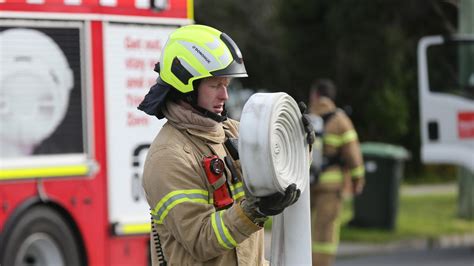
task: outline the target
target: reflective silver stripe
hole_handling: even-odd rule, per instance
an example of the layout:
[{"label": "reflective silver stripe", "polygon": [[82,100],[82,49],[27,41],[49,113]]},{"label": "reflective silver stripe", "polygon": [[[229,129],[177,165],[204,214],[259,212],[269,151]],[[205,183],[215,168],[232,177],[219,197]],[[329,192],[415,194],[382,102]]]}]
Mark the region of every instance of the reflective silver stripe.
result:
[{"label": "reflective silver stripe", "polygon": [[228,249],[231,249],[238,245],[237,244],[230,234],[227,228],[226,228],[222,218],[223,212],[224,211],[221,211],[217,212],[212,215],[212,219],[214,219],[213,224],[213,228],[217,236],[219,243],[224,247]]},{"label": "reflective silver stripe", "polygon": [[169,206],[174,202],[180,199],[203,199],[207,201],[207,197],[203,195],[199,194],[179,194],[177,195],[172,197],[166,201],[160,209],[157,214],[158,217],[160,217]]},{"label": "reflective silver stripe", "polygon": [[194,77],[202,75],[191,65],[186,61],[184,60],[180,60],[180,62],[186,70],[188,70],[193,76]]},{"label": "reflective silver stripe", "polygon": [[212,42],[207,42],[206,45],[207,45],[209,49],[214,50],[218,48],[219,48],[220,44],[219,39],[218,39],[214,37]]},{"label": "reflective silver stripe", "polygon": [[[193,43],[185,41],[178,41],[179,43],[185,47],[188,51],[192,53],[195,57],[202,65],[202,66],[206,68],[206,70],[211,71],[218,69],[222,68],[221,67],[220,63],[216,57],[205,49],[205,48]],[[190,71],[189,68],[188,71]]]},{"label": "reflective silver stripe", "polygon": [[198,203],[208,204],[208,192],[203,190],[181,190],[172,192],[167,195],[160,201],[152,212],[152,217],[156,220],[158,224],[162,224],[169,211],[174,207],[180,203],[190,201]]}]

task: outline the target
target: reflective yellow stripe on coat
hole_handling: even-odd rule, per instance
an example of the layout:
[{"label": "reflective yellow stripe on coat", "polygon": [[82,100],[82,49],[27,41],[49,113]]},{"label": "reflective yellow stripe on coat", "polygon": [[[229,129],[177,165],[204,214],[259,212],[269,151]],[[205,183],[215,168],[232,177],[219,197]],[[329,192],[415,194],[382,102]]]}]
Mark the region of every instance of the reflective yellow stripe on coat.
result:
[{"label": "reflective yellow stripe on coat", "polygon": [[363,177],[365,173],[365,169],[364,166],[359,166],[357,167],[356,167],[352,169],[351,169],[350,173],[352,178],[358,178]]},{"label": "reflective yellow stripe on coat", "polygon": [[326,171],[321,174],[319,178],[319,182],[322,183],[335,183],[342,182],[343,180],[343,175],[341,171],[339,170],[329,170],[331,171]]},{"label": "reflective yellow stripe on coat", "polygon": [[231,189],[232,196],[235,201],[238,200],[244,196],[245,194],[243,187],[243,183],[241,182],[239,182],[233,185],[230,185],[230,189]]},{"label": "reflective yellow stripe on coat", "polygon": [[223,211],[219,211],[212,214],[211,217],[211,224],[214,232],[218,240],[219,244],[223,247],[227,249],[232,249],[236,247],[237,245],[236,241],[234,240],[225,224],[222,215],[223,217],[224,209]]},{"label": "reflective yellow stripe on coat", "polygon": [[341,135],[331,134],[325,134],[323,138],[323,143],[337,148],[345,144],[358,139],[358,138],[357,134],[355,130],[349,130],[347,131]]},{"label": "reflective yellow stripe on coat", "polygon": [[157,224],[163,224],[163,222],[170,210],[177,205],[184,202],[194,202],[199,203],[208,204],[208,191],[197,189],[191,190],[179,190],[168,193],[165,197],[160,200],[156,206],[151,212],[154,219]]}]

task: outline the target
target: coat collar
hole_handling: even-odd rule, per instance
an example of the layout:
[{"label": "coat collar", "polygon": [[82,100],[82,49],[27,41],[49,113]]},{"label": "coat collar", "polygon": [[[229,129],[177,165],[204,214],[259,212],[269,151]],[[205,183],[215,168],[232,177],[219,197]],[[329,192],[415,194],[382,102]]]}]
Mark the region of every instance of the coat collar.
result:
[{"label": "coat collar", "polygon": [[168,120],[168,122],[176,128],[187,131],[188,133],[201,139],[206,142],[215,143],[223,143],[225,139],[225,133],[223,123],[219,123],[209,118],[204,117],[197,113],[193,111],[190,107],[173,102],[169,101],[166,106],[166,108],[163,112]]}]

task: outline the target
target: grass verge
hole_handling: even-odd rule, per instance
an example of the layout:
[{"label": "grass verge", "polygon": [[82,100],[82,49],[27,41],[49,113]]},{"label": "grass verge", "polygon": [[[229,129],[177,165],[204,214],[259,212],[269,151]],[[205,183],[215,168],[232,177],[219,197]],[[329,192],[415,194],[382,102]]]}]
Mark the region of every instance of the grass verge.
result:
[{"label": "grass verge", "polygon": [[470,221],[461,219],[456,217],[457,207],[457,201],[456,194],[430,194],[418,196],[403,196],[400,198],[399,207],[397,218],[396,229],[392,231],[373,229],[364,229],[348,227],[347,222],[351,219],[353,211],[350,199],[345,201],[342,216],[341,241],[347,241],[376,242],[386,242],[396,240],[419,238],[435,238],[444,235],[451,235],[469,233],[474,235],[474,221]]},{"label": "grass verge", "polygon": [[[457,217],[457,196],[453,193],[448,194],[431,194],[415,196],[402,195],[400,199],[396,225],[396,227],[393,231],[374,229],[348,227],[347,224],[353,215],[352,204],[352,199],[345,200],[342,214],[341,241],[368,242],[381,243],[400,240],[422,238],[436,238],[444,235],[469,234],[474,234],[474,221],[463,220]],[[271,230],[272,222],[270,218],[265,225],[265,230]]]}]

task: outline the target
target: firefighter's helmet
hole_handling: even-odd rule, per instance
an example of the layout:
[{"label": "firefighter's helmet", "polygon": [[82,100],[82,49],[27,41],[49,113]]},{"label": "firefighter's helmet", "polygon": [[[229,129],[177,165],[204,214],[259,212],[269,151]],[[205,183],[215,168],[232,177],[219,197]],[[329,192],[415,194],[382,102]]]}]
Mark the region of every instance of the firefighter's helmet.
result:
[{"label": "firefighter's helmet", "polygon": [[193,81],[213,76],[226,77],[247,77],[247,74],[242,57],[241,51],[232,39],[227,35],[211,27],[202,25],[190,25],[179,28],[170,35],[161,55],[159,72],[161,80],[170,85],[180,92],[185,93],[193,91]]}]

